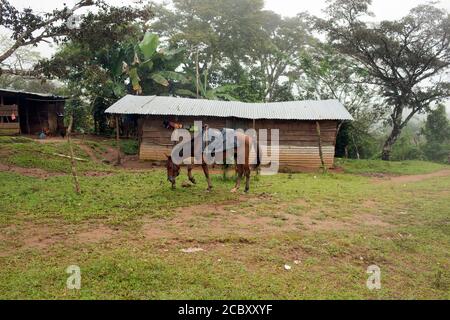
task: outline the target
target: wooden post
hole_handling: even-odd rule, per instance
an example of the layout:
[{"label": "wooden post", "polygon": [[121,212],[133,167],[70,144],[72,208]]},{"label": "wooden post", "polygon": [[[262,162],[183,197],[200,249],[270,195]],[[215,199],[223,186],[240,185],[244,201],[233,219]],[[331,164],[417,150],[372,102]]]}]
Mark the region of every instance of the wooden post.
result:
[{"label": "wooden post", "polygon": [[117,152],[117,164],[115,165],[120,165],[121,163],[121,155],[120,138],[120,127],[119,120],[120,116],[118,115],[116,115],[116,134]]},{"label": "wooden post", "polygon": [[27,105],[26,108],[26,122],[27,130],[28,132],[26,133],[30,135],[31,133],[30,125],[29,120],[29,109]]},{"label": "wooden post", "polygon": [[73,147],[72,146],[71,139],[71,135],[73,124],[73,114],[70,118],[70,121],[69,126],[67,132],[68,143],[70,152],[71,168],[76,193],[79,194],[81,193],[81,190],[78,178],[76,167],[76,161],[74,157]]},{"label": "wooden post", "polygon": [[[197,46],[196,57],[196,96],[198,100],[199,98],[199,83],[200,79],[199,70],[199,50]],[[206,91],[206,88],[205,89]]]},{"label": "wooden post", "polygon": [[325,173],[327,169],[328,168],[326,168],[324,159],[323,154],[322,146],[321,131],[320,125],[319,121],[316,121],[316,127],[318,138],[318,142],[319,152],[322,168]]}]

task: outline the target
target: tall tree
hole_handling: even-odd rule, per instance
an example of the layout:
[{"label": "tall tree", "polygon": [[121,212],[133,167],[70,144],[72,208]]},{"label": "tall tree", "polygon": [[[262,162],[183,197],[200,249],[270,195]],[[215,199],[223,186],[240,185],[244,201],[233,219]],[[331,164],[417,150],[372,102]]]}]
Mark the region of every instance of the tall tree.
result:
[{"label": "tall tree", "polygon": [[[301,15],[291,18],[284,18],[270,11],[264,11],[264,0],[173,0],[173,10],[162,6],[156,9],[155,21],[152,25],[153,30],[168,38],[171,45],[175,47],[182,46],[186,47],[188,53],[184,68],[195,72],[198,60],[200,80],[204,88],[213,89],[224,84],[238,84],[246,75],[250,75],[260,83],[257,100],[273,101],[286,94],[281,94],[285,88],[282,82],[289,72],[299,61],[299,51],[307,45],[310,38],[307,20],[305,15]],[[249,95],[245,94],[240,100],[248,99]]]},{"label": "tall tree", "polygon": [[0,0],[0,26],[1,26],[11,31],[11,38],[13,42],[11,45],[0,53],[0,63],[4,61],[12,55],[18,49],[25,46],[34,45],[44,41],[67,35],[71,31],[70,27],[66,23],[75,11],[83,7],[94,5],[98,1],[88,0],[81,0],[74,6],[71,9],[64,4],[63,8],[44,15],[39,14],[28,8],[21,10],[18,9],[6,0]]},{"label": "tall tree", "polygon": [[427,118],[423,132],[428,142],[445,142],[450,141],[450,122],[446,113],[445,105],[439,104],[435,109],[430,112]]},{"label": "tall tree", "polygon": [[446,113],[445,105],[439,104],[436,108],[429,113],[422,132],[427,139],[424,149],[425,156],[430,160],[437,161],[450,161],[450,122]]},{"label": "tall tree", "polygon": [[369,82],[367,69],[360,66],[353,60],[344,55],[337,52],[329,46],[325,44],[318,44],[309,50],[303,53],[300,65],[296,79],[297,90],[303,99],[336,99],[343,103],[347,110],[351,113],[354,118],[365,118],[372,124],[380,120],[381,116],[385,114],[385,107],[376,87],[366,82]]},{"label": "tall tree", "polygon": [[369,8],[372,0],[334,0],[327,9],[328,20],[318,20],[318,26],[321,30],[326,31],[330,42],[336,49],[360,62],[369,72],[373,84],[378,85],[385,100],[391,108],[389,120],[392,130],[383,146],[382,155],[382,160],[389,160],[392,148],[399,137],[403,129],[416,114],[427,112],[431,103],[450,97],[450,84],[440,77],[448,68],[450,64],[450,15],[444,10],[439,9],[429,4],[419,6],[411,10],[407,16],[397,21],[383,21],[379,23],[368,23],[363,19],[370,15]]},{"label": "tall tree", "polygon": [[[133,90],[135,94],[157,94],[172,93],[170,88],[171,82],[178,81],[184,83],[189,80],[181,73],[175,71],[182,62],[183,54],[184,49],[170,50],[166,50],[163,48],[159,48],[159,37],[155,34],[147,32],[140,43],[134,46],[134,56],[128,55],[122,62],[122,72],[128,76]],[[132,53],[131,47],[127,51]],[[113,66],[114,71],[119,68]]]},{"label": "tall tree", "polygon": [[180,50],[167,50],[159,45],[159,37],[150,33],[144,34],[139,25],[133,24],[124,26],[117,26],[114,42],[107,38],[100,39],[93,33],[89,36],[80,37],[65,43],[52,59],[43,61],[37,67],[45,72],[46,77],[55,78],[65,82],[70,90],[70,94],[90,103],[97,133],[103,133],[107,130],[104,110],[117,100],[127,94],[168,95],[172,89],[172,81],[182,81],[184,77],[174,70],[181,64],[182,55]]},{"label": "tall tree", "polygon": [[310,17],[305,14],[300,14],[292,18],[284,18],[272,12],[263,12],[264,20],[261,30],[255,43],[250,45],[250,58],[252,63],[251,70],[258,70],[262,77],[264,88],[264,100],[269,102],[277,100],[277,91],[283,90],[283,86],[289,85],[289,81],[281,84],[282,78],[289,78],[291,72],[300,66],[301,52],[307,48],[312,43],[312,39],[308,22]]},{"label": "tall tree", "polygon": [[[41,58],[40,54],[31,46],[26,46],[18,49],[7,59],[0,64],[0,69],[4,70],[8,70],[11,72],[0,74],[0,87],[9,89],[22,90],[33,92],[50,93],[56,93],[57,89],[55,84],[42,78],[29,77],[28,75],[29,71]],[[12,45],[12,41],[5,35],[0,35],[0,52],[2,52]]]},{"label": "tall tree", "polygon": [[[54,41],[59,42],[82,37],[91,36],[90,33],[94,33],[99,39],[103,37],[112,41],[116,35],[110,31],[117,30],[116,26],[126,24],[130,21],[148,20],[151,14],[150,7],[146,6],[141,8],[125,7],[116,7],[109,5],[103,0],[80,0],[72,7],[68,7],[65,3],[61,9],[56,9],[51,12],[45,13],[36,12],[29,8],[22,9],[18,9],[7,0],[0,0],[0,26],[9,31],[11,44],[0,52],[0,63],[2,63],[10,57],[20,48],[30,46],[35,46],[42,42]],[[74,19],[79,9],[92,6],[98,9],[97,13],[91,12],[82,17],[80,16],[79,26],[73,25]],[[24,74],[24,72],[18,69],[6,69],[1,71],[4,73]],[[32,72],[26,71],[25,75],[32,75],[39,74],[39,71]]]},{"label": "tall tree", "polygon": [[[348,150],[352,150],[351,154],[358,158],[367,156],[369,152],[364,152],[367,145],[366,141],[370,140],[369,131],[386,115],[386,108],[380,96],[376,87],[367,83],[368,72],[365,68],[361,68],[354,60],[336,51],[328,45],[319,43],[303,53],[300,66],[296,79],[297,90],[301,99],[335,99],[341,101],[356,121],[349,123],[340,123],[338,127],[337,156],[347,156]],[[340,130],[344,124],[344,131]]]}]

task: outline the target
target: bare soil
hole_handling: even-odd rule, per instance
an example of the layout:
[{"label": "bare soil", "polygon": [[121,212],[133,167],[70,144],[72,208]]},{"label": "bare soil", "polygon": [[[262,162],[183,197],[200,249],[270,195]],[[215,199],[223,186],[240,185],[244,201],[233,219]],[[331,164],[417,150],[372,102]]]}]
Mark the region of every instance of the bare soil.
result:
[{"label": "bare soil", "polygon": [[[324,219],[317,219],[317,211],[308,209],[294,215],[285,213],[286,205],[278,206],[279,214],[265,216],[251,211],[237,209],[244,200],[255,203],[260,202],[261,197],[254,197],[242,196],[243,199],[216,204],[207,204],[185,207],[176,209],[172,217],[161,219],[146,217],[138,218],[136,230],[130,232],[126,226],[112,227],[96,221],[73,225],[57,220],[44,224],[38,224],[28,221],[0,229],[0,239],[6,243],[15,243],[16,249],[26,249],[47,250],[56,245],[82,245],[105,242],[110,243],[118,243],[122,241],[136,241],[140,245],[148,243],[164,243],[164,248],[188,244],[192,246],[198,245],[209,250],[221,245],[226,242],[241,243],[251,243],[255,237],[266,237],[279,234],[326,231],[353,230],[362,226],[374,226],[386,228],[392,226],[375,213],[369,213],[357,214],[348,218],[339,219],[331,217]],[[304,204],[303,200],[299,199],[291,204]],[[374,203],[365,203],[362,205],[372,207]]]},{"label": "bare soil", "polygon": [[397,183],[405,183],[418,182],[429,179],[434,178],[445,177],[450,176],[450,170],[446,169],[447,170],[443,170],[431,173],[426,174],[414,175],[390,176],[386,175],[380,176],[372,179],[373,182],[378,183],[390,182]]},{"label": "bare soil", "polygon": [[54,172],[49,172],[42,169],[34,168],[26,168],[15,166],[3,164],[0,163],[0,171],[7,171],[19,174],[24,176],[40,178],[45,179],[51,177],[59,176],[63,176],[66,174],[62,173]]}]

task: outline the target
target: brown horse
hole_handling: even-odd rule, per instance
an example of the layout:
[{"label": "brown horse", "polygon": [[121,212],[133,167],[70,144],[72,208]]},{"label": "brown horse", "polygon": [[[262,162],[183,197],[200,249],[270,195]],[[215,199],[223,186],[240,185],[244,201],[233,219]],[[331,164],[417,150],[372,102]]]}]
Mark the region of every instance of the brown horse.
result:
[{"label": "brown horse", "polygon": [[[250,184],[251,169],[250,166],[250,151],[253,144],[253,140],[252,136],[246,135],[240,132],[236,132],[236,144],[234,147],[234,158],[236,162],[236,166],[237,178],[235,187],[230,191],[234,193],[239,190],[242,178],[245,174],[246,180],[245,192],[249,192]],[[174,163],[171,156],[167,156],[167,166],[166,164],[168,181],[170,181],[173,189],[175,189],[176,179],[180,175],[181,166]],[[208,165],[205,160],[203,151],[202,153],[202,168],[208,184],[207,192],[212,189],[211,179],[210,178]],[[254,168],[256,169],[261,165],[260,156],[260,151],[259,144],[256,144],[256,154],[257,162]],[[188,177],[191,182],[195,184],[196,182],[192,174],[193,165],[187,165]],[[238,153],[239,152],[245,152],[244,164],[237,164]],[[191,154],[194,154],[195,145],[194,144],[194,138],[186,143],[191,143]],[[226,159],[226,149],[223,152],[223,159]],[[239,148],[246,148],[243,150]],[[187,157],[182,159],[185,160]]]}]

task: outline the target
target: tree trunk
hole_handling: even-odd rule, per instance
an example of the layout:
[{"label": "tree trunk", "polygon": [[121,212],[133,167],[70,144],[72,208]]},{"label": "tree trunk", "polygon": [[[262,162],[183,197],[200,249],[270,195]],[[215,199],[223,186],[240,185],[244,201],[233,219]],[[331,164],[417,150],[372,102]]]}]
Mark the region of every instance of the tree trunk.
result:
[{"label": "tree trunk", "polygon": [[349,134],[351,135],[352,141],[354,145],[355,150],[357,159],[360,160],[360,155],[359,151],[358,146],[354,137],[353,133]]},{"label": "tree trunk", "polygon": [[323,171],[326,172],[327,168],[326,168],[324,159],[323,154],[322,143],[321,134],[321,130],[319,121],[316,121],[316,129],[318,137],[318,142],[319,154],[321,162],[322,168]]},{"label": "tree trunk", "polygon": [[382,155],[382,160],[386,161],[390,161],[390,159],[392,148],[395,143],[399,137],[401,133],[401,127],[394,124],[394,126],[388,138],[385,142],[383,146]]},{"label": "tree trunk", "polygon": [[400,104],[395,107],[395,108],[392,115],[391,116],[393,123],[393,127],[391,132],[389,136],[385,142],[383,146],[382,153],[382,160],[386,161],[390,161],[390,159],[392,148],[395,143],[399,137],[401,133],[402,127],[402,122],[403,106]]}]

